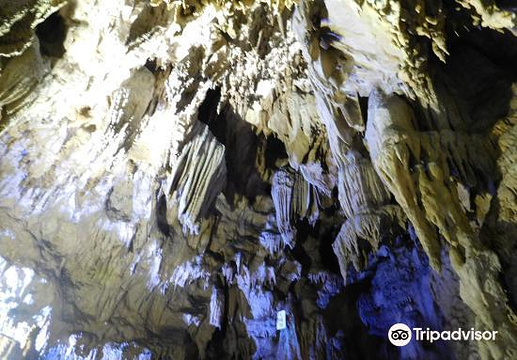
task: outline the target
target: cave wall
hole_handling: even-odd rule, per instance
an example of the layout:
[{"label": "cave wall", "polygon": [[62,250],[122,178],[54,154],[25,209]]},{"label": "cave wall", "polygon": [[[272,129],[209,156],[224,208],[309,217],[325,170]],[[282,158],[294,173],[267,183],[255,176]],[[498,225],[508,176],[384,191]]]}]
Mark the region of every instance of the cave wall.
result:
[{"label": "cave wall", "polygon": [[[47,1],[33,0],[16,2],[0,1],[0,350],[2,358],[252,359],[509,359],[517,357],[515,254],[516,244],[517,47],[514,7],[506,3],[474,0],[433,2],[388,0],[212,1]],[[400,349],[389,343],[386,334],[393,322],[440,330],[461,328],[499,331],[496,341],[414,342]],[[287,329],[276,330],[277,311],[286,310]]]}]

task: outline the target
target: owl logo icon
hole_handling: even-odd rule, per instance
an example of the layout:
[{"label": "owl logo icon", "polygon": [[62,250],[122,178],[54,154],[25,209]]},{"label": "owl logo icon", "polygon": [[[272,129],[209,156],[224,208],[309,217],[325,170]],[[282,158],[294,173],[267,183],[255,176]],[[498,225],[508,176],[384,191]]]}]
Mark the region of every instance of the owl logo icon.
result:
[{"label": "owl logo icon", "polygon": [[396,324],[392,325],[388,332],[388,338],[390,342],[394,345],[399,347],[407,345],[411,341],[412,335],[411,329],[405,324],[401,323]]}]

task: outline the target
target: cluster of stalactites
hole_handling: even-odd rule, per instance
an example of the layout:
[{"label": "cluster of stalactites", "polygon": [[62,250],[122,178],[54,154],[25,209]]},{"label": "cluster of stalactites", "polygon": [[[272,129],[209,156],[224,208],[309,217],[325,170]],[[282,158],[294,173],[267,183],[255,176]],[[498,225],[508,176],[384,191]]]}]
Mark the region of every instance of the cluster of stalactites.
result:
[{"label": "cluster of stalactites", "polygon": [[206,125],[198,124],[199,133],[189,142],[185,145],[178,160],[178,164],[170,178],[170,185],[166,186],[167,200],[167,220],[173,224],[175,215],[183,227],[183,233],[195,234],[199,233],[200,226],[199,222],[222,189],[225,183],[226,175],[225,148],[212,134]]},{"label": "cluster of stalactites", "polygon": [[[398,96],[388,96],[379,91],[370,95],[368,112],[370,117],[366,135],[372,161],[376,169],[414,226],[421,242],[430,257],[431,262],[439,269],[440,263],[440,243],[434,225],[440,230],[440,234],[454,247],[470,248],[472,245],[473,231],[461,206],[455,184],[452,180],[451,169],[458,172],[457,178],[470,186],[475,182],[475,174],[484,174],[488,179],[491,169],[489,160],[493,150],[487,140],[480,136],[448,130],[419,132],[414,127],[414,114],[410,106]],[[484,157],[475,156],[482,149]]]},{"label": "cluster of stalactites", "polygon": [[340,203],[344,213],[347,217],[333,245],[334,252],[338,258],[343,277],[346,281],[347,266],[352,263],[357,270],[361,270],[366,264],[369,254],[377,252],[381,239],[381,226],[385,227],[390,224],[399,222],[405,217],[398,206],[390,205],[391,195],[375,171],[369,159],[364,157],[354,150],[349,150],[346,157],[346,162],[342,167],[338,175],[339,179],[338,186]]},{"label": "cluster of stalactites", "polygon": [[[485,139],[473,135],[457,133],[453,137],[450,131],[418,131],[413,126],[415,115],[408,103],[397,96],[374,92],[369,99],[369,119],[366,136],[374,166],[415,228],[416,233],[433,266],[439,270],[441,263],[441,250],[440,235],[450,244],[449,255],[453,266],[460,279],[460,293],[463,300],[475,313],[479,323],[486,327],[498,325],[501,335],[497,342],[491,342],[479,350],[488,358],[511,358],[517,350],[517,344],[513,335],[516,328],[513,311],[507,307],[507,298],[498,280],[501,267],[497,256],[482,243],[471,225],[459,198],[457,184],[469,180],[469,174],[482,174],[489,177],[486,161],[480,161],[480,150],[485,149],[481,157],[491,157],[490,147]],[[452,177],[451,168],[458,157],[460,153],[462,160],[458,175]]]},{"label": "cluster of stalactites", "polygon": [[[10,115],[14,113],[25,105],[31,102],[34,98],[33,90],[46,73],[48,66],[43,59],[39,51],[39,43],[37,38],[33,41],[33,45],[24,51],[24,53],[15,60],[8,61],[4,69],[0,69],[0,74],[1,78],[0,85],[0,109],[4,109],[6,115]],[[0,110],[0,120],[2,117]],[[0,124],[0,131],[2,127]]]},{"label": "cluster of stalactites", "polygon": [[303,45],[303,54],[308,64],[309,76],[315,92],[316,104],[322,121],[326,128],[333,161],[337,168],[337,183],[339,202],[346,219],[333,245],[334,251],[338,259],[344,279],[350,262],[359,270],[365,265],[369,254],[377,251],[380,241],[380,228],[382,224],[397,223],[404,217],[398,206],[390,205],[391,194],[374,169],[361,140],[365,130],[365,121],[361,109],[359,95],[352,89],[346,87],[348,73],[352,69],[348,66],[353,61],[348,59],[342,51],[334,47],[333,43],[339,41],[339,35],[334,33],[328,28],[314,23],[315,19],[321,20],[328,16],[322,2],[314,3],[305,1],[300,4],[294,16],[295,27],[299,40]]},{"label": "cluster of stalactites", "polygon": [[319,215],[319,201],[318,194],[314,186],[309,184],[301,174],[288,170],[283,169],[276,172],[273,177],[271,194],[275,207],[277,227],[282,235],[285,245],[293,248],[296,235],[295,221],[302,218],[308,219],[309,223],[314,224]]}]

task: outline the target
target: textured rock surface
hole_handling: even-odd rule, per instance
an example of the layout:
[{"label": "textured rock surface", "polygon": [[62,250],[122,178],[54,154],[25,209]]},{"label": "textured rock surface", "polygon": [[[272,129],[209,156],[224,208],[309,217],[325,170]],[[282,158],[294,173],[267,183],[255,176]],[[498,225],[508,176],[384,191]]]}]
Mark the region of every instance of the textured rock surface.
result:
[{"label": "textured rock surface", "polygon": [[[442,2],[384,0],[216,1],[34,1],[0,2],[0,357],[10,359],[198,359],[511,359],[517,357],[517,269],[515,262],[517,231],[517,49],[515,8],[506,1],[461,0]],[[498,331],[497,341],[413,342],[401,349],[390,344],[386,335],[392,323],[437,330],[473,329]],[[286,311],[286,329],[276,330],[277,311]]]}]

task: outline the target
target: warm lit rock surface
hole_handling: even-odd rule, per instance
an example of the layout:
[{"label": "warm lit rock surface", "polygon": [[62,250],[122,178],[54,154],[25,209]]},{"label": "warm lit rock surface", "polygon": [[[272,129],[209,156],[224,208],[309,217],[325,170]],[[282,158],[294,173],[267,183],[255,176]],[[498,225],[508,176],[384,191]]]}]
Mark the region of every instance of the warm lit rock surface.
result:
[{"label": "warm lit rock surface", "polygon": [[[198,0],[104,1],[0,1],[0,357],[8,359],[205,359],[513,359],[517,357],[517,266],[517,49],[515,8],[510,1],[457,0],[445,2],[385,0],[213,1]],[[386,334],[393,322],[437,330],[473,329],[498,331],[497,341],[417,342],[398,348],[389,343]],[[277,311],[286,310],[286,329],[277,330]]]}]

